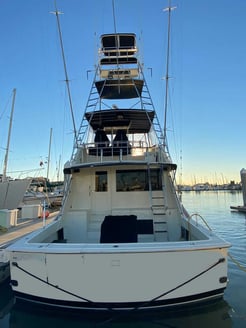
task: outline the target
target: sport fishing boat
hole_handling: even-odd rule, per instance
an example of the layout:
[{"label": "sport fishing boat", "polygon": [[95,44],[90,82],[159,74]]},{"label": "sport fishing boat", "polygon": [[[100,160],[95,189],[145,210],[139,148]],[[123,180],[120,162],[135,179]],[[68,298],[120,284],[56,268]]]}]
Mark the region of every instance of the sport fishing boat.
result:
[{"label": "sport fishing boat", "polygon": [[9,247],[12,288],[18,301],[28,301],[54,307],[81,310],[146,310],[188,304],[222,297],[227,284],[227,253],[229,244],[217,236],[203,224],[188,214],[184,208],[176,191],[175,179],[176,165],[171,159],[163,130],[159,122],[143,73],[143,67],[139,60],[135,34],[129,33],[102,34],[98,64],[82,120],[76,136],[71,158],[64,166],[65,189],[62,207],[58,217],[51,223],[25,237]]}]

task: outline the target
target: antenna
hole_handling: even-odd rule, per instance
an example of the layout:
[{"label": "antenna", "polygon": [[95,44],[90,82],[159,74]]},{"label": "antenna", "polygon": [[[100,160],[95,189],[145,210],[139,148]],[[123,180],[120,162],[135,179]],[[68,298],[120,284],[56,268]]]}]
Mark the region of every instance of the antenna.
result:
[{"label": "antenna", "polygon": [[[112,6],[113,14],[114,26],[115,40],[115,44],[118,50],[119,50],[120,46],[119,39],[117,38],[117,34],[116,34],[117,32],[116,23],[115,6],[114,0],[112,0]],[[119,52],[117,50],[116,54],[117,66],[118,70],[120,66],[119,63]],[[118,91],[120,94],[120,81],[118,84]]]},{"label": "antenna", "polygon": [[117,31],[116,26],[116,22],[115,9],[114,0],[112,0],[112,5],[113,13],[114,25],[114,29],[115,35]]},{"label": "antenna", "polygon": [[171,0],[169,0],[169,2],[168,7],[163,9],[163,11],[167,11],[168,13],[168,20],[167,39],[167,48],[166,67],[166,73],[165,78],[166,82],[165,95],[164,117],[164,146],[167,146],[167,119],[168,101],[169,81],[169,64],[170,46],[170,42],[171,22],[171,11],[177,8],[178,7],[171,7]]},{"label": "antenna", "polygon": [[64,66],[65,80],[67,88],[68,95],[70,108],[73,126],[74,135],[76,146],[78,146],[77,135],[75,121],[73,109],[72,100],[70,89],[70,83],[69,85],[70,80],[68,78],[67,68],[66,63],[64,49],[63,43],[61,30],[59,18],[59,15],[64,13],[57,10],[56,1],[54,1],[55,8],[55,12],[51,12],[51,13],[56,15],[58,31],[59,33],[59,37],[62,55],[63,65]]},{"label": "antenna", "polygon": [[47,172],[47,182],[49,178],[50,159],[51,149],[52,134],[53,130],[51,127],[50,132],[49,147],[48,155],[48,159]]}]

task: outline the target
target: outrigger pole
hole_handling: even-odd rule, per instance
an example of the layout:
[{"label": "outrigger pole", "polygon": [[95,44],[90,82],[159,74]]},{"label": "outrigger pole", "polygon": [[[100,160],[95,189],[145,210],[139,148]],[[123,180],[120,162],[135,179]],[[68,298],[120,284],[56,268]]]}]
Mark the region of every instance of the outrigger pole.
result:
[{"label": "outrigger pole", "polygon": [[171,7],[171,0],[169,0],[169,2],[168,7],[163,9],[163,11],[168,11],[168,20],[167,39],[167,48],[166,67],[166,73],[165,77],[166,83],[165,92],[165,96],[164,115],[164,146],[167,147],[167,118],[168,102],[169,82],[169,66],[170,46],[170,41],[171,21],[171,11],[177,8],[176,7]]},{"label": "outrigger pole", "polygon": [[65,55],[62,37],[61,28],[60,26],[59,15],[63,13],[57,10],[56,1],[54,1],[55,7],[55,12],[51,12],[51,13],[56,15],[58,29],[59,35],[60,44],[61,48],[62,56],[63,63],[65,76],[65,80],[67,88],[68,95],[70,108],[73,126],[74,135],[75,141],[76,146],[78,146],[77,134],[75,121],[71,95],[69,82],[71,81],[68,78],[67,68],[66,64]]}]

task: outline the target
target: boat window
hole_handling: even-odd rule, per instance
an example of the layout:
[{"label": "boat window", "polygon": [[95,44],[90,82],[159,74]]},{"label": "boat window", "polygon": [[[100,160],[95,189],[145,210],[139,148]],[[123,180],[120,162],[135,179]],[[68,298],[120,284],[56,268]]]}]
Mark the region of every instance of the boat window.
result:
[{"label": "boat window", "polygon": [[98,192],[103,192],[108,190],[108,184],[107,175],[107,171],[97,171],[95,175],[95,191]]},{"label": "boat window", "polygon": [[151,189],[154,190],[161,190],[162,188],[162,180],[160,170],[156,169],[152,169],[151,171],[150,169],[151,185]]},{"label": "boat window", "polygon": [[[117,170],[116,173],[116,191],[134,191],[149,190],[149,186],[148,171],[144,170]],[[150,172],[151,186],[152,190],[161,190],[161,178],[160,171],[156,169],[151,169]]]}]

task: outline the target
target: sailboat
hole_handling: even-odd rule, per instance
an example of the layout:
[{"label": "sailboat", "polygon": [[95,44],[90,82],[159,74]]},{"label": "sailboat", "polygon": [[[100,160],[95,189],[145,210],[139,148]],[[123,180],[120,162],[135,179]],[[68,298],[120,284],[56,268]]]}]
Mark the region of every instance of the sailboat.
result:
[{"label": "sailboat", "polygon": [[101,35],[98,63],[96,71],[80,126],[76,134],[71,158],[64,166],[65,182],[65,190],[61,211],[55,220],[48,225],[20,240],[8,248],[11,272],[11,284],[17,300],[54,308],[63,309],[99,311],[110,311],[147,310],[191,304],[221,298],[227,285],[227,252],[230,245],[211,231],[203,224],[188,214],[176,192],[175,178],[176,166],[169,153],[164,132],[160,124],[144,75],[143,66],[139,59],[136,37],[134,33],[115,33]]},{"label": "sailboat", "polygon": [[0,186],[0,210],[2,209],[13,210],[17,208],[22,200],[27,189],[30,184],[31,180],[29,179],[24,179],[14,180],[7,177],[7,170],[9,150],[11,135],[13,116],[15,104],[16,90],[17,89],[13,89],[13,94],[11,111],[9,127],[8,132],[8,136],[4,162],[3,174],[1,175]]},{"label": "sailboat", "polygon": [[[17,215],[17,208],[19,204],[22,200],[27,189],[30,183],[30,179],[14,180],[7,178],[7,169],[9,149],[11,134],[13,116],[15,103],[16,89],[13,89],[13,93],[11,113],[8,134],[7,144],[4,162],[3,174],[1,175],[0,186],[0,226],[4,229],[8,228],[12,225],[16,225]],[[7,244],[3,245],[0,245],[0,284],[8,279],[10,274],[8,257],[5,250]]]}]

